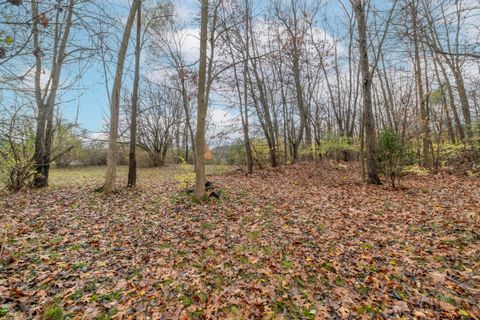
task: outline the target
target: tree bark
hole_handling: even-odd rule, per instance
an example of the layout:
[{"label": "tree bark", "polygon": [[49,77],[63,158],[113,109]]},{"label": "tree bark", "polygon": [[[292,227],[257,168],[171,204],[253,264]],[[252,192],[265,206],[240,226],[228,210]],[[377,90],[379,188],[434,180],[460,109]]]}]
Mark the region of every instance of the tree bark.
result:
[{"label": "tree bark", "polygon": [[244,134],[245,146],[247,162],[247,173],[252,175],[253,171],[253,157],[251,143],[249,133],[248,103],[248,87],[247,76],[248,72],[249,50],[249,29],[250,13],[249,0],[245,0],[245,26],[246,46],[245,51],[246,51],[243,74],[244,85],[243,89],[244,101],[243,100],[244,107],[242,121]]},{"label": "tree bark", "polygon": [[61,34],[60,29],[62,25],[59,21],[61,11],[57,9],[54,33],[54,39],[52,65],[52,69],[50,74],[50,78],[42,93],[41,81],[42,67],[42,52],[40,42],[38,23],[38,18],[39,14],[37,1],[32,1],[31,7],[33,24],[32,28],[34,52],[36,58],[34,82],[35,86],[35,97],[37,108],[37,123],[35,139],[35,147],[33,159],[36,164],[36,173],[32,185],[39,188],[48,186],[48,180],[51,158],[51,149],[53,137],[53,118],[57,93],[60,81],[62,69],[66,54],[66,49],[72,24],[73,9],[75,4],[75,0],[68,1],[66,17],[64,25],[63,34]]},{"label": "tree bark", "polygon": [[205,159],[204,155],[205,151],[205,131],[207,110],[206,91],[207,44],[208,20],[208,0],[202,0],[201,5],[201,19],[200,42],[199,76],[198,77],[198,91],[197,98],[198,102],[197,119],[197,128],[195,140],[195,170],[196,174],[195,185],[195,190],[194,194],[196,199],[201,200],[205,197]]},{"label": "tree bark", "polygon": [[123,36],[117,58],[116,71],[111,95],[110,118],[110,126],[107,159],[107,169],[103,191],[106,196],[110,194],[116,189],[116,168],[118,155],[117,154],[118,144],[117,146],[119,119],[120,99],[120,93],[122,82],[124,65],[130,37],[131,31],[136,14],[142,0],[134,0],[131,6],[129,15],[125,27]]},{"label": "tree bark", "polygon": [[418,95],[418,103],[420,111],[420,123],[422,135],[422,149],[423,165],[428,169],[432,169],[432,161],[430,153],[430,144],[431,146],[430,134],[429,119],[427,105],[427,100],[428,96],[424,93],[422,74],[422,69],[420,55],[420,51],[418,35],[418,30],[417,9],[415,3],[411,3],[412,27],[412,39],[414,46],[414,66],[415,78]]},{"label": "tree bark", "polygon": [[457,66],[452,72],[454,76],[455,82],[459,96],[466,127],[465,131],[467,138],[467,140],[471,141],[472,135],[472,124],[471,115],[468,98],[464,83],[463,76],[460,67]]},{"label": "tree bark", "polygon": [[129,155],[128,187],[136,187],[137,173],[136,150],[137,141],[136,137],[137,133],[137,125],[138,101],[140,70],[141,39],[141,29],[142,25],[141,18],[141,5],[139,5],[137,12],[136,38],[135,57],[135,71],[133,87],[130,132]]},{"label": "tree bark", "polygon": [[455,126],[459,136],[461,142],[463,143],[465,140],[465,134],[457,109],[454,96],[452,87],[449,78],[442,61],[440,59],[439,60],[437,55],[435,55],[436,59],[437,62],[443,77],[447,91],[449,100],[448,99],[448,104],[453,114],[453,118],[455,123]]},{"label": "tree bark", "polygon": [[353,6],[357,20],[359,39],[360,65],[362,76],[362,83],[364,115],[365,144],[366,153],[367,179],[368,183],[380,185],[381,182],[379,177],[377,163],[375,155],[376,140],[375,123],[372,105],[372,75],[370,71],[367,42],[367,30],[365,12],[365,3],[361,0],[353,0]]}]

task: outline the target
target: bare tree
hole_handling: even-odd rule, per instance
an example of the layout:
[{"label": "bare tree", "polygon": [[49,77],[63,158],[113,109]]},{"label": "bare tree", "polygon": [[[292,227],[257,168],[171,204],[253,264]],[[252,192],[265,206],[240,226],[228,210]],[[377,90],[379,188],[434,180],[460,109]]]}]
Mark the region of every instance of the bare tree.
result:
[{"label": "bare tree", "polygon": [[140,72],[140,62],[142,42],[141,40],[142,36],[142,7],[141,3],[137,9],[136,26],[135,60],[135,66],[132,98],[130,130],[129,157],[128,182],[127,183],[128,187],[135,187],[137,178],[136,146],[137,144],[137,119],[139,99],[138,96],[139,92]]},{"label": "bare tree", "polygon": [[420,111],[420,123],[422,135],[423,157],[423,163],[425,167],[430,169],[432,166],[430,151],[431,144],[430,137],[429,114],[427,107],[428,93],[425,93],[423,83],[421,60],[420,47],[421,46],[419,37],[418,16],[418,10],[417,5],[414,1],[409,3],[409,7],[412,21],[412,29],[411,36],[414,48],[414,71],[417,89],[417,98]]},{"label": "bare tree", "polygon": [[[37,126],[35,140],[35,152],[33,157],[36,164],[36,174],[33,183],[34,187],[44,187],[48,185],[48,180],[51,157],[51,148],[53,136],[53,119],[54,111],[62,70],[67,54],[66,50],[72,25],[72,20],[75,4],[75,0],[70,0],[65,8],[67,13],[63,14],[63,8],[59,6],[56,11],[53,44],[54,42],[50,77],[45,88],[42,87],[41,78],[43,70],[43,53],[40,41],[40,26],[45,27],[48,22],[44,14],[39,12],[39,5],[36,0],[31,1],[33,40],[35,50],[34,53],[36,59],[34,80],[35,86],[35,98],[38,110],[37,117]],[[63,16],[64,20],[63,23],[60,22]]]},{"label": "bare tree", "polygon": [[372,104],[372,74],[370,70],[370,66],[368,52],[367,38],[366,1],[360,0],[352,0],[352,5],[354,9],[358,27],[358,39],[360,58],[360,67],[362,75],[363,107],[363,124],[365,132],[367,167],[367,179],[370,184],[381,184],[379,176],[377,163],[375,155],[376,139],[375,123]]},{"label": "bare tree", "polygon": [[[201,0],[201,17],[200,40],[200,53],[198,79],[198,92],[197,99],[198,103],[197,116],[197,129],[195,139],[195,171],[196,175],[195,184],[195,197],[198,199],[203,199],[205,195],[205,160],[204,156],[205,150],[205,127],[208,104],[206,95],[207,75],[207,60],[208,24],[209,2],[208,0]],[[209,59],[213,59],[212,55]]]},{"label": "bare tree", "polygon": [[152,166],[161,166],[165,165],[167,152],[172,146],[175,126],[182,121],[182,113],[180,93],[175,88],[169,88],[167,83],[155,84],[147,81],[146,85],[142,92],[143,102],[138,115],[138,133],[137,146],[148,153]]},{"label": "bare tree", "polygon": [[130,38],[131,31],[136,14],[139,9],[142,0],[134,0],[130,8],[128,19],[127,19],[117,59],[116,69],[114,81],[111,92],[110,109],[110,121],[108,147],[107,162],[107,169],[103,191],[105,195],[111,194],[116,188],[116,175],[118,140],[119,115],[120,105],[120,93],[123,75],[123,68]]}]

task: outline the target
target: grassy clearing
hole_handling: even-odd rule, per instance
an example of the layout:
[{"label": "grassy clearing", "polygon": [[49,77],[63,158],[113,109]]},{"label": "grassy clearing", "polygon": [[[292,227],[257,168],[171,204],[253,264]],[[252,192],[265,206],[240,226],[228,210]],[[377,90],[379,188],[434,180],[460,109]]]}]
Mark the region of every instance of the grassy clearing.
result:
[{"label": "grassy clearing", "polygon": [[[96,167],[60,168],[55,168],[51,170],[50,177],[50,186],[54,187],[75,186],[102,184],[106,171],[106,166],[94,166]],[[175,175],[179,172],[179,165],[169,165],[169,166],[158,168],[138,168],[139,186],[141,187],[142,182],[150,183],[156,181],[164,181],[173,180]],[[207,165],[206,170],[207,174],[220,174],[233,169],[231,166],[221,165]],[[128,166],[117,166],[117,180],[119,184],[125,184],[127,178],[128,170]],[[193,165],[192,167],[186,170],[193,172]]]}]

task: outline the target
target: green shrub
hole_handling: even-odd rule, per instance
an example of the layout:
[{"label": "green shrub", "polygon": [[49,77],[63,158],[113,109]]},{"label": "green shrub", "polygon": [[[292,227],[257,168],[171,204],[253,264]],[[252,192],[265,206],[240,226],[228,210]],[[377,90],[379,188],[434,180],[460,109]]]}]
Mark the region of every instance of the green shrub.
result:
[{"label": "green shrub", "polygon": [[255,163],[261,168],[266,167],[268,167],[270,163],[270,152],[268,144],[266,140],[262,139],[252,139],[251,143],[254,162]]},{"label": "green shrub", "polygon": [[325,140],[321,140],[320,145],[315,147],[316,148],[314,151],[319,154],[323,157],[331,159],[348,161],[356,159],[358,156],[360,148],[357,140],[349,137],[344,136],[330,135]]},{"label": "green shrub", "polygon": [[401,136],[392,130],[386,130],[379,135],[376,151],[377,158],[381,171],[390,182],[393,188],[395,188],[402,171],[402,169],[405,163],[405,158],[403,150],[403,141]]}]

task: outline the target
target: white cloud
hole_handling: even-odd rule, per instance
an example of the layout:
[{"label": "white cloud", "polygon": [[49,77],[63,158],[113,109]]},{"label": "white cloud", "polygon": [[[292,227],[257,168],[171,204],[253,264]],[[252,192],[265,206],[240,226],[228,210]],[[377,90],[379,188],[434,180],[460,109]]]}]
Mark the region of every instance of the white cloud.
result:
[{"label": "white cloud", "polygon": [[[31,69],[29,70],[25,70],[19,74],[19,78],[22,77],[22,81],[19,85],[19,89],[22,90],[29,91],[33,91],[35,87],[35,69]],[[40,85],[42,89],[47,85],[50,78],[50,72],[52,72],[48,69],[44,68],[41,72],[40,79]]]},{"label": "white cloud", "polygon": [[238,116],[236,116],[227,110],[218,107],[210,106],[208,111],[208,115],[207,140],[209,143],[221,145],[225,143],[233,140],[241,136],[241,122]]},{"label": "white cloud", "polygon": [[200,42],[199,38],[200,32],[199,28],[187,28],[182,30],[183,46],[182,50],[187,60],[194,61],[198,60],[199,54]]},{"label": "white cloud", "polygon": [[174,2],[175,9],[175,13],[177,17],[183,19],[181,20],[187,21],[191,19],[199,10],[199,2],[194,0],[178,0]]}]

